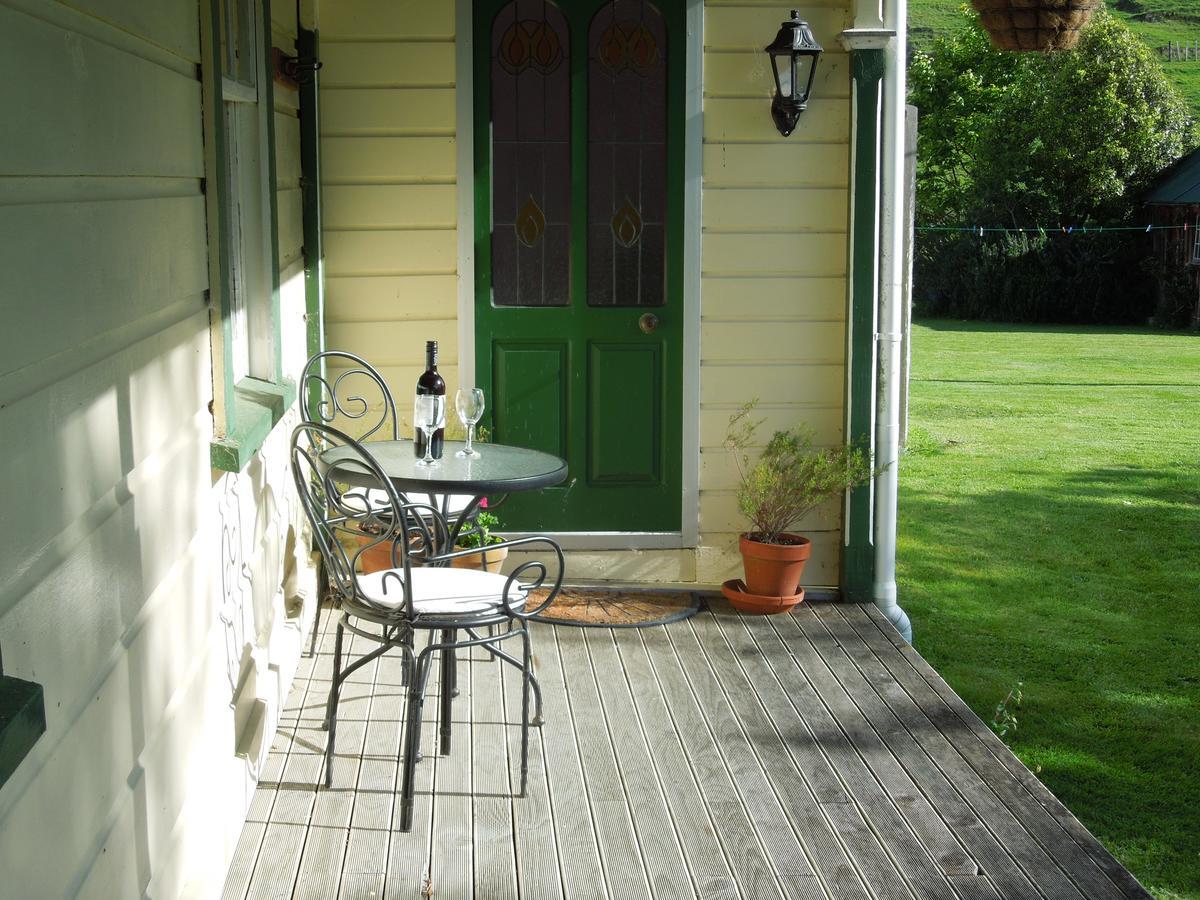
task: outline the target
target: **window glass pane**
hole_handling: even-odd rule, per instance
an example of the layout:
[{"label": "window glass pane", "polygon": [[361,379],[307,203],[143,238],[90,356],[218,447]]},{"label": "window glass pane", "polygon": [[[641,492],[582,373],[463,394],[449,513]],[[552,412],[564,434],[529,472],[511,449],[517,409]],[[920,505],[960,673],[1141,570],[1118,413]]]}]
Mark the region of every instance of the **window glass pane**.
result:
[{"label": "window glass pane", "polygon": [[661,306],[665,303],[666,133],[666,26],[658,8],[643,0],[614,0],[597,11],[589,27],[588,98],[589,159],[588,166],[588,304],[593,305],[633,306]]},{"label": "window glass pane", "polygon": [[492,189],[492,262],[493,304],[500,306],[563,306],[569,304],[570,248],[570,94],[569,31],[564,17],[555,4],[544,0],[515,0],[503,7],[493,20],[491,38]]}]

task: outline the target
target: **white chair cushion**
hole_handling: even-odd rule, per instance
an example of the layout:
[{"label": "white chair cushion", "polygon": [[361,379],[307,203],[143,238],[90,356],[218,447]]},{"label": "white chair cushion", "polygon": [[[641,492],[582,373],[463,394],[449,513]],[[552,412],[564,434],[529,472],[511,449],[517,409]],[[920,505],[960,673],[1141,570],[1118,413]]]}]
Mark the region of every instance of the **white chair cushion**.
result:
[{"label": "white chair cushion", "polygon": [[[503,609],[503,592],[508,576],[472,569],[429,567],[418,567],[411,570],[414,610],[417,615],[454,615],[496,612]],[[368,600],[382,607],[397,609],[404,604],[403,570],[393,569],[359,576],[359,587]],[[527,592],[515,581],[510,593],[510,605],[519,609],[525,602]],[[385,594],[384,577],[390,572],[396,576],[387,579]]]},{"label": "white chair cushion", "polygon": [[427,504],[439,510],[443,508],[442,503],[445,498],[447,513],[451,516],[458,516],[469,506],[474,499],[473,495],[451,494],[444,498],[443,495],[411,493],[407,495],[411,503]]}]

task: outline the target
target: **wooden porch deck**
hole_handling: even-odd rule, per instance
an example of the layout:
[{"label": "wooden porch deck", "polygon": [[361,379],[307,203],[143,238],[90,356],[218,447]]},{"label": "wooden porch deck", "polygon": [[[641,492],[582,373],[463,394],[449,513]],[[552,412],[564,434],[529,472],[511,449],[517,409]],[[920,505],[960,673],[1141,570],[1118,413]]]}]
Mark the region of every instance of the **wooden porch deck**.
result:
[{"label": "wooden porch deck", "polygon": [[547,725],[532,732],[529,796],[512,797],[519,775],[519,726],[519,683],[515,670],[481,658],[461,663],[452,754],[437,757],[435,723],[423,727],[415,824],[410,834],[397,832],[398,751],[403,700],[398,656],[362,669],[342,697],[334,788],[321,790],[323,733],[319,728],[331,660],[328,633],[316,661],[305,659],[227,879],[225,898],[525,897],[965,898],[1040,897],[1050,900],[1149,897],[1139,884],[1023,766],[873,607],[818,603],[779,618],[741,617],[717,599],[711,612],[664,627],[628,631],[534,625],[535,659],[545,696]]}]

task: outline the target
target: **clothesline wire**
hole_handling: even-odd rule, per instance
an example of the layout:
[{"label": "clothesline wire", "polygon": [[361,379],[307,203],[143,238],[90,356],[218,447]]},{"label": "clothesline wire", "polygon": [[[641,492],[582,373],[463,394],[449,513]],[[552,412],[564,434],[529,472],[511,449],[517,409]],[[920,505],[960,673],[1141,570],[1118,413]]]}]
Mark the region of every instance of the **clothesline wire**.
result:
[{"label": "clothesline wire", "polygon": [[1044,236],[1060,234],[1064,235],[1112,232],[1139,232],[1148,233],[1154,231],[1181,230],[1185,232],[1191,228],[1190,224],[1185,223],[1181,225],[1112,226],[979,226],[916,226],[914,230],[926,232],[983,234],[988,233],[1021,234],[1038,234]]}]

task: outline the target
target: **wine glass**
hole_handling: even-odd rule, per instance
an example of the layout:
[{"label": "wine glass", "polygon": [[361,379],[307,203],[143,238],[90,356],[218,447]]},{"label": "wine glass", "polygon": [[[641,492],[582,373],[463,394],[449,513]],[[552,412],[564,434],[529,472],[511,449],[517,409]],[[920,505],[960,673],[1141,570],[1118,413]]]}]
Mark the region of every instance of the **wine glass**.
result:
[{"label": "wine glass", "polygon": [[466,447],[456,453],[456,457],[472,459],[480,457],[480,453],[473,449],[472,443],[476,424],[482,416],[485,406],[484,394],[481,388],[459,388],[455,396],[457,414],[466,430]]},{"label": "wine glass", "polygon": [[438,461],[432,457],[432,437],[434,433],[445,425],[445,396],[430,394],[416,396],[414,400],[414,423],[425,436],[425,457],[416,463],[417,466],[426,467],[437,465]]}]

